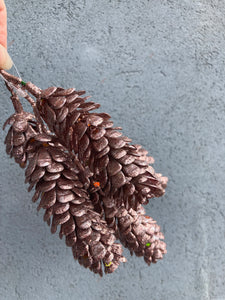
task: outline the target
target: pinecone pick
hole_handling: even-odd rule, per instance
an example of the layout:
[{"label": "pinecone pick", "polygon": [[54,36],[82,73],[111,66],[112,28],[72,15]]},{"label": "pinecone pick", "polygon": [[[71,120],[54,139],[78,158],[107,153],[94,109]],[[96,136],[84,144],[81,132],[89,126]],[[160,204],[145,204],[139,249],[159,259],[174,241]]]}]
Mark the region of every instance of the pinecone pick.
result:
[{"label": "pinecone pick", "polygon": [[[65,236],[66,245],[72,248],[73,256],[81,265],[102,276],[102,265],[106,274],[114,272],[122,262],[126,261],[122,254],[122,245],[115,242],[118,238],[123,245],[138,256],[143,256],[145,261],[149,265],[162,258],[166,251],[166,245],[163,241],[164,237],[155,221],[150,217],[145,215],[145,211],[142,205],[147,204],[150,198],[164,195],[167,182],[167,178],[155,172],[151,165],[155,161],[139,144],[131,144],[132,140],[122,134],[120,127],[114,127],[110,115],[103,113],[91,112],[101,106],[93,101],[85,102],[90,97],[81,97],[86,92],[54,87],[42,90],[30,82],[26,83],[20,79],[1,70],[0,73],[6,82],[6,86],[11,93],[11,99],[16,112],[6,121],[4,126],[11,125],[5,140],[6,146],[6,151],[21,167],[25,168],[25,182],[30,184],[28,190],[36,189],[32,201],[40,201],[37,209],[45,209],[44,219],[51,227],[51,232],[55,233],[60,226],[59,236],[61,240]],[[24,111],[19,97],[25,98],[31,105],[33,109],[33,114]]]}]

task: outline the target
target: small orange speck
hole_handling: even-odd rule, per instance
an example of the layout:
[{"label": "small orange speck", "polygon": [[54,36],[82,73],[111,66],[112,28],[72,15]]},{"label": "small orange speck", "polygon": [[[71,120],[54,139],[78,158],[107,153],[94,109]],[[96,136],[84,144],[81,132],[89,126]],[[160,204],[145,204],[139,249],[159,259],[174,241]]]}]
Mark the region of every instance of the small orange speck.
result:
[{"label": "small orange speck", "polygon": [[92,126],[90,125],[92,124],[88,123],[88,127]]},{"label": "small orange speck", "polygon": [[20,165],[21,168],[23,168],[27,165],[26,164],[25,162],[21,162]]},{"label": "small orange speck", "polygon": [[100,187],[100,182],[97,181],[93,183],[94,187]]},{"label": "small orange speck", "polygon": [[150,219],[150,216],[145,216],[146,219]]},{"label": "small orange speck", "polygon": [[81,119],[82,118],[78,118],[77,122],[78,120],[78,123]]},{"label": "small orange speck", "polygon": [[49,144],[47,143],[43,143],[41,144],[45,147],[49,147]]},{"label": "small orange speck", "polygon": [[32,138],[30,139],[30,143],[32,143],[36,141],[34,140],[36,139]]}]

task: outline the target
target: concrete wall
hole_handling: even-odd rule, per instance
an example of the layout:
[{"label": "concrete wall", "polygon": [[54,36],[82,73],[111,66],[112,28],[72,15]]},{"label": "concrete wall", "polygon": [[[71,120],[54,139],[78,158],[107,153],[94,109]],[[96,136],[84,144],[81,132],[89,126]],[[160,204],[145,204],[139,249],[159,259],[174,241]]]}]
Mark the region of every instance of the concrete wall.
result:
[{"label": "concrete wall", "polygon": [[[158,300],[187,299],[225,300],[225,231],[225,99],[225,74],[224,70],[225,54],[225,1],[213,0],[178,1],[172,0],[76,0],[36,0],[24,1],[7,0],[9,43],[14,40],[9,51],[25,81],[32,81],[42,88],[54,85],[84,89],[93,96],[94,101],[101,103],[103,111],[110,113],[116,125],[124,127],[124,134],[132,138],[134,142],[142,144],[155,159],[155,169],[170,178],[165,197],[158,199],[152,199],[146,209],[149,215],[155,218],[165,234],[168,252],[163,261],[149,267],[144,262],[142,258],[132,257],[125,251],[128,262],[114,273],[101,279],[74,262],[71,252],[56,235],[51,235],[49,227],[42,220],[42,212],[36,213],[36,205],[31,202],[32,195],[27,193],[22,170],[7,157],[3,143],[5,133],[1,133],[0,230],[1,276],[0,298],[9,300],[20,299],[77,299],[132,299],[154,299]],[[1,81],[0,86],[1,112],[1,126],[8,115],[13,112],[8,93]]]}]

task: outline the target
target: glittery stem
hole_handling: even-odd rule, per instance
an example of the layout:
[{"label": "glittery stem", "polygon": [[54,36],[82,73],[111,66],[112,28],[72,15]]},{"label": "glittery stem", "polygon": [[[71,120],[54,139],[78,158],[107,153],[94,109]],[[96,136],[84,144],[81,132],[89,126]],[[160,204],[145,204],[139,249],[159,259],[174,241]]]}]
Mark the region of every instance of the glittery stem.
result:
[{"label": "glittery stem", "polygon": [[4,70],[0,70],[0,73],[5,79],[6,80],[15,85],[21,85],[21,88],[23,91],[26,90],[35,97],[41,96],[40,95],[40,89],[32,83],[30,82],[25,83],[22,79],[8,73]]},{"label": "glittery stem", "polygon": [[[9,86],[8,81],[16,89],[20,88],[24,93],[26,93],[23,97],[30,103],[33,109],[34,114],[38,122],[37,121],[38,127],[40,132],[44,132],[49,134],[50,132],[44,124],[44,123],[37,108],[36,107],[36,102],[25,91],[26,90],[36,97],[40,95],[40,89],[30,82],[26,83],[19,78],[10,74],[3,70],[0,70],[0,74],[4,77],[6,81],[6,85],[9,91],[11,92],[12,96],[11,98],[16,112],[23,111],[23,109],[18,96],[13,90],[13,88]],[[22,86],[18,88],[18,84],[22,84]]]},{"label": "glittery stem", "polygon": [[5,84],[7,88],[11,93],[12,94],[10,98],[11,98],[14,108],[17,113],[19,113],[23,112],[23,108],[21,102],[20,104],[19,98],[13,90],[14,89],[10,87],[6,81]]}]

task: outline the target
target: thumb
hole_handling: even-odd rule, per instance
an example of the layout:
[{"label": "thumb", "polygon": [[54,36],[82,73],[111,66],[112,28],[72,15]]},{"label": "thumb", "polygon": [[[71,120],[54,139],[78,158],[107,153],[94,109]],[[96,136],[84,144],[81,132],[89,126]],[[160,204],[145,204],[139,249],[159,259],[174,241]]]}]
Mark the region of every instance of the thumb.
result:
[{"label": "thumb", "polygon": [[12,67],[13,63],[12,60],[9,55],[5,47],[3,47],[0,43],[0,69],[4,69],[8,70]]}]

